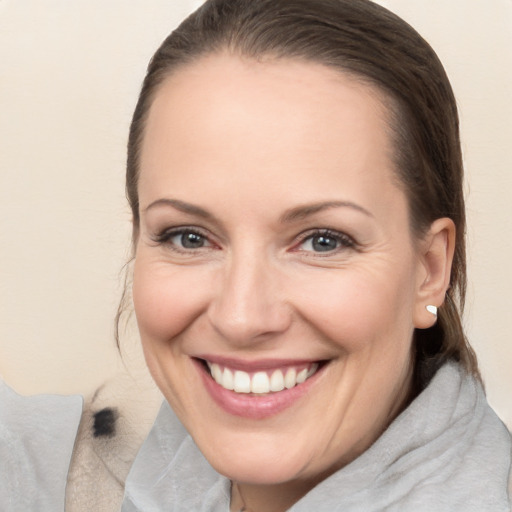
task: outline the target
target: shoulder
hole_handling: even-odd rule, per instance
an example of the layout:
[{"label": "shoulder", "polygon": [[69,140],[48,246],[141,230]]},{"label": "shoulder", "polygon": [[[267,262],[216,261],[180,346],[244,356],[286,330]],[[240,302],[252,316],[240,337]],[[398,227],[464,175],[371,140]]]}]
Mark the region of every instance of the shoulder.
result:
[{"label": "shoulder", "polygon": [[52,511],[64,508],[64,499],[67,473],[82,411],[82,398],[77,396],[40,395],[32,396],[21,396],[8,387],[6,383],[0,380],[0,473],[2,477],[2,485],[0,489],[0,509],[5,512],[24,510]]},{"label": "shoulder", "polygon": [[[421,498],[422,505],[415,510],[428,510],[428,504],[435,503],[430,509],[443,510],[442,504],[446,504],[446,510],[483,511],[508,511],[510,506],[507,489],[511,468],[512,442],[510,433],[488,403],[481,383],[456,363],[447,363],[438,372],[424,391],[411,406],[417,408],[413,423],[425,457],[418,468],[418,481],[409,498],[416,499]],[[413,449],[407,455],[417,455]]]}]

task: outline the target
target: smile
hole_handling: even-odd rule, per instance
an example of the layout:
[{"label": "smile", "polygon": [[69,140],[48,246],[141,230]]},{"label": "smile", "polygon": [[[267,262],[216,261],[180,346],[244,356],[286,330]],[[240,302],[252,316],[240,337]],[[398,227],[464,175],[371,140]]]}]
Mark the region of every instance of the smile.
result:
[{"label": "smile", "polygon": [[252,420],[262,420],[274,416],[299,403],[305,396],[309,396],[312,388],[318,385],[331,361],[327,360],[294,361],[288,360],[245,361],[206,355],[202,357],[193,357],[192,360],[206,391],[220,409],[229,414]]},{"label": "smile", "polygon": [[292,366],[263,371],[249,372],[231,368],[207,361],[206,363],[215,382],[225,389],[237,393],[250,394],[264,394],[280,392],[286,389],[290,389],[303,383],[317,372],[319,365],[318,363],[310,363],[306,365],[296,366]]}]

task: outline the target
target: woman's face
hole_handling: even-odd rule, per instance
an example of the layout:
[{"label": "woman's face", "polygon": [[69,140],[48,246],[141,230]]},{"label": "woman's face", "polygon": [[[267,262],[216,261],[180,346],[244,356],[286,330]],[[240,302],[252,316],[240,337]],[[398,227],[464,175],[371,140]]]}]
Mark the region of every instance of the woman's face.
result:
[{"label": "woman's face", "polygon": [[154,379],[211,464],[220,472],[238,481],[263,484],[319,479],[351,460],[371,444],[403,406],[410,386],[413,330],[419,319],[418,289],[426,274],[418,245],[411,236],[406,198],[396,181],[392,160],[393,150],[380,93],[350,78],[315,64],[287,61],[259,63],[227,55],[214,55],[179,70],[162,85],[151,108],[141,154],[140,199],[140,229],[137,240],[133,290],[136,313],[146,359]]}]

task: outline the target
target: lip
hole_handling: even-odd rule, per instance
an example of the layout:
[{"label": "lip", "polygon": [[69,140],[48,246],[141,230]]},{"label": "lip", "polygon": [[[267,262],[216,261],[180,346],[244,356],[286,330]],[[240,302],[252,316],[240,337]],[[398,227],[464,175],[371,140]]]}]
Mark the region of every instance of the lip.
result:
[{"label": "lip", "polygon": [[300,359],[266,359],[251,361],[212,355],[200,355],[195,358],[199,359],[237,370],[241,370],[250,373],[254,373],[260,371],[269,371],[286,367],[304,367],[316,361]]},{"label": "lip", "polygon": [[[229,414],[248,419],[260,420],[274,416],[296,404],[315,384],[327,364],[322,364],[315,374],[304,382],[290,389],[286,389],[282,391],[263,395],[237,393],[224,388],[215,381],[207,370],[202,359],[193,358],[192,360],[201,378],[206,389],[216,404],[222,409]],[[214,357],[205,357],[208,361],[249,372],[268,370],[290,366],[312,363],[311,361],[287,360],[269,360],[250,362]]]}]

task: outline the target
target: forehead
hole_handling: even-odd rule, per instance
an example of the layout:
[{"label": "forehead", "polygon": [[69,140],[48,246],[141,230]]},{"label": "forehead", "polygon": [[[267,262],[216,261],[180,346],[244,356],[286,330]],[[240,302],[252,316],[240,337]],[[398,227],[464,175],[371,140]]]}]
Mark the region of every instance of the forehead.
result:
[{"label": "forehead", "polygon": [[[249,116],[243,120],[247,130],[264,120],[269,130],[281,121],[280,114],[286,115],[286,119],[298,119],[305,115],[313,121],[321,117],[323,122],[328,122],[340,116],[341,111],[348,115],[358,110],[359,115],[353,117],[350,121],[363,120],[368,112],[380,119],[383,132],[387,130],[388,109],[383,105],[390,103],[390,99],[376,87],[369,85],[364,79],[313,62],[296,59],[268,59],[260,61],[226,53],[210,55],[178,68],[160,85],[151,106],[147,129],[162,127],[158,121],[168,122],[170,113],[178,122],[180,116],[187,116],[191,122],[200,120],[205,129],[210,121],[217,127],[235,117],[230,115],[244,110]],[[327,128],[323,135],[328,138]],[[254,115],[259,108],[259,115]]]},{"label": "forehead", "polygon": [[344,187],[350,189],[351,182],[394,182],[391,140],[383,94],[378,90],[350,76],[318,64],[292,60],[256,61],[226,54],[209,56],[177,70],[162,84],[154,100],[148,117],[141,155],[140,194],[153,196],[178,191],[200,194],[208,188],[209,194],[222,193],[227,185],[242,190],[255,179],[286,191],[287,199],[300,201],[306,189],[323,199],[344,173]]}]

